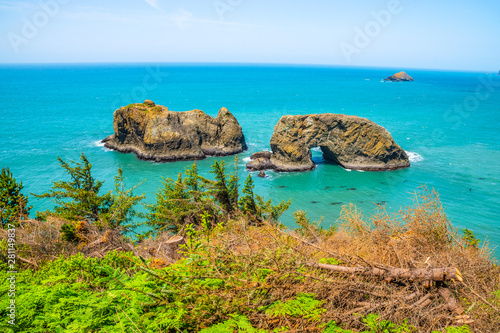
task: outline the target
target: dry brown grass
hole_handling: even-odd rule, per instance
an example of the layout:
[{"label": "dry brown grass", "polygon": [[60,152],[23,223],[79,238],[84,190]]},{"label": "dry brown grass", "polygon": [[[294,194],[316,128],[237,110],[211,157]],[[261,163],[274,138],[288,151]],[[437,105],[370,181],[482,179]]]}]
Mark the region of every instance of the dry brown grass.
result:
[{"label": "dry brown grass", "polygon": [[[118,230],[100,230],[95,226],[84,221],[72,222],[49,215],[46,222],[35,220],[23,220],[16,229],[16,237],[17,257],[20,261],[21,267],[24,265],[33,268],[37,268],[42,262],[56,259],[60,256],[67,257],[78,253],[82,253],[86,256],[95,257],[102,257],[109,251],[116,250],[131,251],[129,243],[121,234]],[[77,239],[72,242],[64,241],[61,236],[61,227],[65,224],[75,224]],[[7,239],[7,229],[0,229],[0,239]]]},{"label": "dry brown grass", "polygon": [[[292,299],[301,293],[315,293],[316,299],[325,301],[324,307],[327,311],[321,317],[320,322],[325,323],[333,320],[349,329],[360,330],[366,329],[359,315],[377,313],[384,319],[397,323],[407,322],[419,331],[428,332],[466,323],[476,332],[498,332],[500,328],[499,300],[492,293],[499,290],[499,267],[493,262],[487,245],[477,248],[469,246],[445,216],[436,193],[424,190],[416,199],[414,206],[390,216],[383,210],[365,220],[353,205],[344,207],[338,231],[332,234],[319,231],[313,227],[303,230],[291,231],[268,224],[259,227],[249,226],[245,220],[234,221],[222,230],[218,230],[203,242],[206,250],[200,253],[213,263],[216,277],[226,280],[241,279],[244,287],[212,292],[220,292],[220,297],[229,301],[247,298],[246,304],[239,306],[240,311],[249,317],[255,328],[273,329],[286,326],[298,331],[319,331],[318,322],[312,322],[301,317],[286,316],[273,318],[262,314],[262,307],[278,300],[284,301]],[[323,258],[335,258],[343,266],[387,269],[394,268],[430,268],[455,267],[463,274],[463,281],[433,282],[402,280],[386,282],[375,276],[356,275],[333,272],[310,266]],[[263,267],[272,271],[263,282],[251,278]],[[224,271],[222,263],[230,263],[231,269]],[[452,300],[459,301],[457,307],[449,306]],[[451,300],[443,297],[450,290]]]}]

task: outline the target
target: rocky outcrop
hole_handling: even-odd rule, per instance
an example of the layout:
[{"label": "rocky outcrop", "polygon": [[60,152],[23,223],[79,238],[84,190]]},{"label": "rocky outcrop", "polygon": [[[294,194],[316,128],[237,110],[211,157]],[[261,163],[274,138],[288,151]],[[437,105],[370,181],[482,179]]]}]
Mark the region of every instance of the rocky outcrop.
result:
[{"label": "rocky outcrop", "polygon": [[406,73],[407,72],[402,71],[386,78],[384,81],[392,81],[396,82],[403,81],[414,81],[414,79]]},{"label": "rocky outcrop", "polygon": [[170,111],[164,106],[155,105],[152,101],[147,100],[143,103],[132,104],[114,111],[114,134],[103,140],[104,147],[126,153],[131,152],[135,153],[140,159],[158,161],[166,161],[204,159],[208,156],[225,156],[239,153],[247,149],[244,136],[241,127],[235,117],[225,108],[220,109],[216,118],[211,117],[200,110],[196,110],[180,112]]},{"label": "rocky outcrop", "polygon": [[310,147],[320,147],[325,158],[338,164],[348,169],[378,171],[399,169],[409,167],[410,163],[406,154],[394,141],[389,132],[382,127],[367,119],[354,116],[335,114],[317,114],[301,116],[283,116],[276,125],[270,143],[273,153],[263,152],[252,155],[252,159],[247,165],[248,170],[257,170],[274,169],[278,171],[305,171],[314,169],[316,165],[312,162]]}]

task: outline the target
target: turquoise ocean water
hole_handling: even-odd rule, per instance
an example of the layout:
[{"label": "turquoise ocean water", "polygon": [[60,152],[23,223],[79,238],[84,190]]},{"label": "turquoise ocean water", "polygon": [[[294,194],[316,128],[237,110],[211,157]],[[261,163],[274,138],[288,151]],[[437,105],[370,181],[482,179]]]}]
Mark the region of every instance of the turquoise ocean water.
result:
[{"label": "turquoise ocean water", "polygon": [[[82,151],[90,157],[97,178],[106,180],[107,189],[111,189],[117,167],[121,164],[129,186],[145,180],[136,193],[146,193],[147,201],[151,203],[163,177],[174,177],[192,162],[156,163],[141,161],[131,154],[124,154],[104,149],[99,141],[113,132],[112,119],[113,111],[120,106],[149,99],[177,111],[201,109],[214,117],[224,105],[238,118],[250,149],[239,156],[239,171],[242,178],[248,174],[244,167],[251,153],[268,148],[274,126],[282,115],[322,113],[340,113],[365,117],[385,127],[401,147],[409,153],[412,163],[411,168],[389,172],[364,172],[350,171],[324,161],[319,151],[313,150],[313,156],[318,165],[314,171],[301,173],[269,173],[266,179],[254,177],[257,193],[278,200],[292,198],[292,207],[282,218],[284,225],[293,226],[292,211],[304,208],[313,219],[324,217],[323,225],[328,226],[338,219],[341,205],[352,202],[367,214],[373,213],[377,203],[384,203],[389,213],[411,204],[413,194],[422,184],[437,190],[448,215],[457,227],[472,229],[483,241],[486,237],[493,245],[500,245],[500,76],[484,73],[417,70],[405,69],[416,81],[401,83],[382,82],[382,79],[400,70],[393,68],[362,68],[303,66],[251,65],[193,65],[143,64],[117,65],[104,64],[100,65],[0,65],[0,167],[9,167],[17,179],[23,181],[26,193],[42,193],[50,188],[52,182],[65,177],[55,158],[77,159]],[[52,208],[52,202],[31,198],[32,212]],[[198,162],[202,173],[207,175],[214,158]],[[234,157],[225,157],[225,161],[232,166]]]}]

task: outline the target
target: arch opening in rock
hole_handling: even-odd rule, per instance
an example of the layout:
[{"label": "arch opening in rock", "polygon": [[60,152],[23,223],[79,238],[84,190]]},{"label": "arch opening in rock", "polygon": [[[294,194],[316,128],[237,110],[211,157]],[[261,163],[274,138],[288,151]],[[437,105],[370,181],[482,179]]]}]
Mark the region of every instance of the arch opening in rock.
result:
[{"label": "arch opening in rock", "polygon": [[316,147],[320,148],[325,159],[348,169],[377,171],[392,170],[409,167],[410,163],[406,154],[394,141],[389,132],[382,127],[367,119],[358,117],[335,114],[315,114],[317,115],[293,116],[283,116],[275,127],[270,143],[272,152],[269,156],[256,158],[247,164],[248,169],[253,170],[274,169],[278,171],[305,171],[314,169],[315,165],[311,157],[311,148]]}]

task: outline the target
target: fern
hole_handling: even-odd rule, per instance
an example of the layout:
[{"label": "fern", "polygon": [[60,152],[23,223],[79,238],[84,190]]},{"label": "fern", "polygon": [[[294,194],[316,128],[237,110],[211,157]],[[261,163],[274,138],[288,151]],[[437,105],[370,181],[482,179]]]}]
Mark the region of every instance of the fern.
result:
[{"label": "fern", "polygon": [[324,301],[319,301],[314,298],[315,294],[308,294],[304,293],[299,295],[295,298],[285,302],[277,301],[272,304],[267,308],[265,312],[268,316],[277,317],[302,317],[307,319],[310,321],[318,321],[326,310],[322,308]]},{"label": "fern", "polygon": [[231,333],[235,332],[248,333],[265,333],[265,330],[259,330],[253,327],[249,321],[247,317],[240,315],[236,314],[232,314],[230,319],[223,322],[201,330],[200,333]]}]

